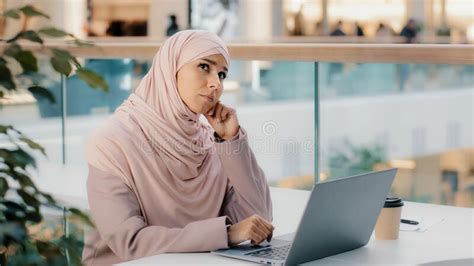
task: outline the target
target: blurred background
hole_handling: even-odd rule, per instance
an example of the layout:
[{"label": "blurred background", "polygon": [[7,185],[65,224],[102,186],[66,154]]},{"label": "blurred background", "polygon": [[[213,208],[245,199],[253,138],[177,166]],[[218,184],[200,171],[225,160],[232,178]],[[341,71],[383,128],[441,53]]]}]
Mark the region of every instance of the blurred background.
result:
[{"label": "blurred background", "polygon": [[[474,66],[470,64],[399,64],[395,61],[383,63],[299,61],[295,49],[295,60],[267,61],[237,59],[232,61],[222,100],[237,109],[242,126],[247,129],[254,152],[271,186],[310,189],[317,182],[390,167],[400,168],[391,193],[411,201],[470,207],[474,207]],[[229,44],[333,44],[344,43],[396,45],[449,45],[472,44],[474,40],[474,0],[182,0],[2,0],[0,4],[1,11],[29,3],[51,16],[50,22],[35,17],[17,21],[0,20],[0,34],[4,39],[24,28],[39,28],[48,23],[72,33],[78,37],[100,43],[118,44],[124,51],[140,43],[160,43],[168,36],[185,29],[205,29],[216,33]],[[91,54],[80,59],[85,66],[102,74],[110,86],[109,93],[92,89],[74,75],[68,78],[53,73],[46,61],[42,65],[43,82],[56,97],[56,103],[52,104],[25,90],[8,94],[0,109],[0,123],[13,125],[45,147],[48,158],[38,156],[39,168],[35,180],[40,187],[51,193],[85,198],[87,171],[84,148],[88,135],[126,99],[149,68],[152,57],[145,59],[140,55],[130,57],[102,58]],[[8,143],[0,139],[0,146]]]},{"label": "blurred background", "polygon": [[[200,28],[215,32],[228,42],[323,42],[407,42],[400,35],[409,38],[411,42],[422,43],[465,43],[474,41],[473,3],[469,0],[174,0],[29,0],[1,0],[0,7],[4,10],[30,2],[51,16],[51,22],[80,37],[119,37],[142,36],[146,39],[161,39],[179,30],[190,28]],[[1,33],[6,35],[17,30],[16,26],[26,25],[6,25],[2,22]],[[41,27],[41,19],[28,20],[29,26]],[[329,36],[346,37],[337,39],[327,38]]]}]

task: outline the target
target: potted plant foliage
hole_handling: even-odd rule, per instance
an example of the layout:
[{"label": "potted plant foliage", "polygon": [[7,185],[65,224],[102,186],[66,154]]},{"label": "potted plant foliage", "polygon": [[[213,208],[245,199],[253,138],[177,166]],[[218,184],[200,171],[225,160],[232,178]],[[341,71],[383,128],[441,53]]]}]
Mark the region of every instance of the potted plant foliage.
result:
[{"label": "potted plant foliage", "polygon": [[[76,208],[69,208],[60,204],[53,196],[40,190],[31,179],[31,171],[36,170],[35,153],[40,153],[46,156],[44,148],[12,125],[5,125],[0,122],[0,140],[8,145],[0,145],[0,265],[81,265],[81,250],[83,244],[81,238],[74,234],[70,234],[62,227],[56,225],[53,231],[46,234],[40,234],[46,222],[44,210],[48,208],[59,210],[66,217],[73,218],[89,226],[93,226],[88,215]],[[74,73],[91,87],[107,91],[108,87],[103,78],[92,70],[83,67],[76,57],[64,49],[44,46],[44,37],[61,38],[75,46],[93,45],[87,42],[80,40],[73,35],[55,27],[45,27],[38,30],[33,30],[24,28],[10,38],[1,40],[0,71],[0,109],[3,100],[8,97],[11,93],[21,89],[26,89],[38,98],[44,98],[54,104],[55,99],[49,90],[41,85],[38,79],[40,66],[36,54],[49,58],[49,63],[56,72],[67,77]],[[2,14],[3,19],[26,20],[32,17],[42,17],[49,20],[48,15],[30,5],[8,10]]]}]

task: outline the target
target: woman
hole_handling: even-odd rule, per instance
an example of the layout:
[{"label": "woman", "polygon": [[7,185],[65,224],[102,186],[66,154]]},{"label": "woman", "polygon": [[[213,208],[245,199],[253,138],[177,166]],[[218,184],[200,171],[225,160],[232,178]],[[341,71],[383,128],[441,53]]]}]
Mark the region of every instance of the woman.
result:
[{"label": "woman", "polygon": [[[131,95],[102,127],[95,131],[89,142],[87,152],[89,175],[87,184],[89,204],[96,229],[88,235],[82,261],[87,264],[110,264],[168,252],[191,252],[206,251],[225,248],[249,239],[254,244],[271,239],[273,227],[269,222],[272,218],[272,207],[267,181],[249,146],[246,131],[240,127],[235,110],[219,102],[230,61],[229,54],[222,40],[212,33],[192,30],[176,33],[164,43],[155,57],[151,69]],[[202,113],[211,126],[204,124],[199,120]]]}]

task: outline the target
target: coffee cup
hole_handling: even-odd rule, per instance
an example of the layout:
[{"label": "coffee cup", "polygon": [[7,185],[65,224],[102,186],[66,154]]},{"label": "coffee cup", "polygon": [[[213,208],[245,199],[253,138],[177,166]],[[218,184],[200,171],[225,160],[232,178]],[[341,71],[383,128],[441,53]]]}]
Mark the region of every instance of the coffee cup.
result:
[{"label": "coffee cup", "polygon": [[399,233],[401,215],[402,207],[404,204],[401,198],[394,197],[390,197],[385,200],[384,206],[382,209],[375,226],[375,235],[376,239],[383,240],[393,240],[398,239]]}]

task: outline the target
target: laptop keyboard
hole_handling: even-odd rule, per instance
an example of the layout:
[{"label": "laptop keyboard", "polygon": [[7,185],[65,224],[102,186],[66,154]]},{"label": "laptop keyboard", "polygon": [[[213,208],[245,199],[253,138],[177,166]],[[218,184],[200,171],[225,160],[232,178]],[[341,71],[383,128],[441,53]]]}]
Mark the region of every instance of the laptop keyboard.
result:
[{"label": "laptop keyboard", "polygon": [[253,256],[262,258],[278,260],[284,260],[286,257],[289,251],[291,245],[289,243],[288,245],[276,247],[272,247],[265,249],[252,252],[245,254],[245,255],[249,256]]}]

